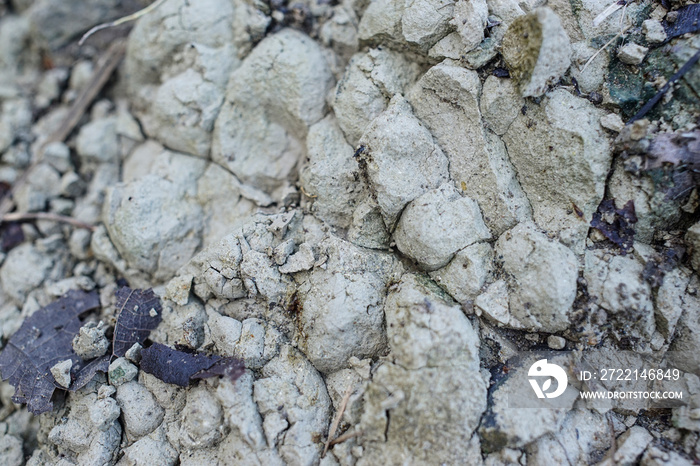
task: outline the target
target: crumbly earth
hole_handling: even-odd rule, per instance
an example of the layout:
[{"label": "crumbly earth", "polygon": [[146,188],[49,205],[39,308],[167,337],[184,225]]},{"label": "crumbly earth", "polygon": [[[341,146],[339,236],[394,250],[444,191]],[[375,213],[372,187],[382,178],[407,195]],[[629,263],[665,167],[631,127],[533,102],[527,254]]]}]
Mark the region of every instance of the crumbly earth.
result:
[{"label": "crumbly earth", "polygon": [[[72,289],[99,290],[103,310],[88,317],[76,343],[82,354],[103,354],[115,320],[114,292],[123,279],[132,287],[153,288],[163,301],[163,321],[150,340],[243,359],[247,370],[239,380],[207,379],[186,388],[169,385],[138,369],[138,347],[81,390],[57,397],[54,412],[35,416],[11,402],[12,386],[0,384],[0,465],[213,465],[598,464],[687,465],[700,462],[700,217],[696,166],[655,162],[649,156],[660,133],[690,141],[698,122],[699,67],[692,69],[643,121],[623,125],[700,47],[700,38],[692,33],[665,42],[665,28],[683,2],[635,1],[594,26],[592,20],[610,5],[608,1],[400,0],[167,0],[132,26],[101,31],[79,48],[76,39],[91,26],[135,12],[146,1],[0,0],[0,183],[13,191],[18,213],[51,212],[95,226],[92,230],[44,218],[4,228],[0,256],[0,336],[4,345],[26,316]],[[693,396],[687,406],[667,409],[617,408],[569,398],[557,409],[512,409],[507,398],[528,369],[507,363],[516,352],[547,349],[584,351],[597,348],[659,355],[681,350]],[[126,39],[126,54],[112,78],[66,140],[43,144],[66,120],[71,105],[90,84],[111,42]],[[618,217],[630,200],[635,206],[633,246]],[[620,31],[621,20],[630,26],[621,42],[596,52]],[[70,385],[69,368],[56,367],[54,376]],[[613,200],[617,210],[596,213],[604,200]],[[328,436],[343,437],[323,453]],[[590,228],[595,216],[610,228]],[[26,184],[18,180],[34,161]]]}]

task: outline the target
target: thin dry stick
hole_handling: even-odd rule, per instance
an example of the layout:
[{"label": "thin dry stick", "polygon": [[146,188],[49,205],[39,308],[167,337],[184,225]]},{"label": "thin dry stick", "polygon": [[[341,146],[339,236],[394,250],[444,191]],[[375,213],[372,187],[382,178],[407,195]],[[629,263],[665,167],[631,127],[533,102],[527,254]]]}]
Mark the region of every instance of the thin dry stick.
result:
[{"label": "thin dry stick", "polygon": [[358,431],[346,432],[347,433],[341,435],[329,443],[332,446],[336,444],[341,443],[351,438],[357,437],[363,434],[363,430],[356,430]]},{"label": "thin dry stick", "polygon": [[144,8],[134,13],[110,22],[104,23],[93,27],[82,36],[78,44],[82,46],[89,37],[100,30],[112,27],[115,27],[128,22],[136,20],[154,10],[166,0],[156,0],[156,1]]},{"label": "thin dry stick", "polygon": [[26,183],[35,167],[42,161],[44,149],[49,143],[64,141],[73,130],[92,102],[102,89],[124,56],[125,50],[125,41],[117,41],[110,46],[103,60],[94,74],[91,81],[76,99],[68,112],[67,116],[57,130],[49,136],[45,142],[38,149],[34,161],[16,181],[9,192],[0,203],[0,216],[3,217],[11,211],[14,205],[13,193]]},{"label": "thin dry stick", "polygon": [[583,73],[590,63],[605,49],[612,43],[616,40],[630,28],[629,24],[628,26],[623,29],[614,37],[599,49],[595,54],[590,57],[581,70],[581,73]]},{"label": "thin dry stick", "polygon": [[13,213],[5,214],[0,220],[1,223],[10,222],[20,222],[36,220],[45,220],[66,223],[79,228],[87,229],[92,231],[95,227],[92,225],[70,217],[48,212],[20,213]]},{"label": "thin dry stick", "polygon": [[330,428],[328,437],[325,443],[324,449],[321,457],[323,458],[327,452],[331,443],[331,440],[335,434],[350,397],[353,391],[353,387],[351,383],[347,389],[345,393],[335,417],[332,424]]}]

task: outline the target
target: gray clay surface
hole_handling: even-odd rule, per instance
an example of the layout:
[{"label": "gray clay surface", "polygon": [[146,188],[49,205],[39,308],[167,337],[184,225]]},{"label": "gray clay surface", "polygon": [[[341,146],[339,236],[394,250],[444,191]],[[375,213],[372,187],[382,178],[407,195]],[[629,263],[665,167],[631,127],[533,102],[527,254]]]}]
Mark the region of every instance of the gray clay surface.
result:
[{"label": "gray clay surface", "polygon": [[[246,371],[237,381],[215,377],[180,388],[139,370],[142,346],[136,344],[83,388],[57,395],[54,411],[36,416],[11,401],[13,387],[0,384],[0,465],[340,465],[691,465],[700,462],[700,133],[697,128],[700,73],[696,65],[642,121],[625,123],[700,47],[697,32],[670,38],[667,29],[687,2],[638,0],[599,20],[612,1],[420,0],[168,0],[133,24],[99,32],[79,48],[76,40],[89,28],[145,7],[147,0],[0,0],[0,183],[12,187],[31,165],[28,181],[12,192],[18,214],[52,213],[95,226],[92,230],[44,219],[20,223],[21,242],[13,246],[3,233],[0,257],[0,344],[5,345],[27,316],[72,289],[97,290],[103,308],[85,320],[71,347],[85,360],[108,354],[116,317],[115,291],[124,279],[133,288],[153,288],[163,303],[162,321],[149,340],[244,360]],[[593,348],[658,355],[679,350],[693,396],[686,406],[657,410],[589,403],[568,394],[557,408],[512,409],[508,400],[527,377],[527,368],[507,365],[516,352],[547,349],[585,352]],[[110,43],[125,39],[126,52],[114,75],[65,139],[44,144],[66,119],[72,105],[92,82]],[[636,210],[632,241],[617,241],[590,222],[614,223],[630,200]],[[71,359],[53,365],[49,373],[60,387],[71,388]],[[323,454],[327,437],[343,436]]]}]

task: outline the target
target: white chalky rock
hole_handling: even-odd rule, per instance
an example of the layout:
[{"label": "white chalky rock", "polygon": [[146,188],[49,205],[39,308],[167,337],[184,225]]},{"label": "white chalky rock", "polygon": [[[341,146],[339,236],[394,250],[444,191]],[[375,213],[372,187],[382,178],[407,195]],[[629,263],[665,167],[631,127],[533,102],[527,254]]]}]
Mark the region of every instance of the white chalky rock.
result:
[{"label": "white chalky rock", "polygon": [[612,316],[614,321],[613,330],[619,338],[630,337],[644,341],[650,341],[656,327],[655,321],[652,291],[650,286],[643,278],[644,265],[631,256],[611,255],[602,250],[590,250],[585,253],[584,264],[584,276],[588,286],[587,290],[590,297],[595,300],[596,304],[604,309]]},{"label": "white chalky rock", "polygon": [[290,428],[281,433],[282,443],[278,448],[279,453],[287,463],[302,464],[311,464],[319,460],[323,445],[316,440],[314,433],[324,432],[329,422],[331,402],[321,376],[304,356],[289,346],[284,346],[280,354],[263,367],[261,378],[254,382],[254,399],[263,418],[281,411],[286,413]]},{"label": "white chalky rock", "polygon": [[482,219],[478,204],[468,197],[464,197],[450,184],[446,184],[424,194],[413,201],[404,209],[394,234],[394,239],[399,250],[416,261],[425,270],[435,270],[444,266],[453,258],[456,252],[474,243],[490,239],[490,234]]},{"label": "white chalky rock", "polygon": [[[284,29],[262,41],[246,58],[230,78],[225,100],[214,128],[212,148],[212,159],[230,170],[242,181],[270,193],[280,186],[290,176],[304,151],[303,142],[310,126],[320,120],[326,113],[325,97],[333,85],[333,78],[320,47],[303,33],[289,29]],[[263,73],[266,79],[259,79]]]},{"label": "white chalky rock", "polygon": [[98,357],[103,356],[109,348],[110,344],[104,334],[105,328],[102,323],[98,324],[92,323],[88,323],[80,328],[79,334],[75,336],[72,342],[72,346],[77,355],[86,360],[89,360]]},{"label": "white chalky rock", "polygon": [[162,422],[164,415],[163,409],[156,401],[154,397],[148,389],[136,381],[132,381],[119,386],[117,390],[116,399],[121,409],[123,418],[124,427],[127,435],[130,440],[135,440],[148,434],[155,430]]},{"label": "white chalky rock", "polygon": [[510,24],[503,40],[502,47],[502,54],[513,78],[518,82],[523,97],[535,97],[544,94],[549,86],[556,84],[570,66],[570,61],[571,50],[569,38],[561,23],[560,19],[550,8],[540,7],[528,14],[518,18]]},{"label": "white chalky rock", "polygon": [[229,171],[217,164],[211,163],[197,182],[197,200],[203,207],[206,220],[203,230],[203,246],[206,247],[217,242],[223,237],[243,225],[257,209],[260,206],[271,205],[272,201],[266,194],[254,188],[245,186]]},{"label": "white chalky rock", "polygon": [[279,271],[286,274],[298,272],[311,269],[315,263],[315,259],[313,249],[309,243],[303,243],[299,246],[299,250],[295,253],[287,258],[285,264],[279,267]]},{"label": "white chalky rock", "polygon": [[635,425],[617,439],[617,448],[608,452],[608,453],[601,463],[604,465],[611,464],[635,464],[654,437],[650,432],[643,427]]},{"label": "white chalky rock", "polygon": [[222,409],[220,404],[211,391],[204,386],[200,386],[190,390],[187,394],[187,401],[181,415],[180,443],[186,447],[192,449],[199,449],[209,447],[215,444],[221,438],[222,432],[220,428],[223,416]]},{"label": "white chalky rock", "polygon": [[6,257],[0,268],[0,281],[2,288],[6,295],[21,305],[25,300],[27,294],[39,286],[45,280],[54,264],[54,257],[41,252],[32,243],[26,243],[18,246],[8,252]]},{"label": "white chalky rock", "polygon": [[453,16],[453,9],[451,4],[446,5],[438,0],[419,0],[408,2],[389,0],[378,0],[370,3],[362,16],[358,29],[358,34],[361,41],[376,43],[382,43],[386,42],[403,48],[407,47],[425,53],[436,43],[451,31],[450,22]]},{"label": "white chalky rock", "polygon": [[357,145],[360,138],[370,123],[385,110],[391,98],[398,93],[403,93],[408,86],[419,76],[420,69],[416,63],[410,61],[401,54],[387,49],[371,49],[365,53],[356,54],[352,58],[336,87],[332,105],[339,126],[345,135],[347,142],[353,146]]},{"label": "white chalky rock", "polygon": [[320,243],[320,249],[328,258],[324,268],[314,268],[298,289],[300,305],[300,348],[319,371],[326,373],[335,371],[346,366],[350,357],[366,358],[380,355],[387,346],[382,324],[384,320],[383,305],[385,290],[397,268],[397,261],[389,254],[359,247],[332,235]]},{"label": "white chalky rock", "polygon": [[648,19],[643,22],[642,27],[642,31],[645,35],[648,42],[654,44],[660,43],[665,41],[667,37],[664,27],[659,20],[653,19]]},{"label": "white chalky rock", "polygon": [[493,261],[494,257],[492,245],[485,243],[477,243],[457,252],[449,264],[438,270],[430,273],[431,278],[457,301],[463,303],[472,300],[480,293],[482,288],[493,273]]},{"label": "white chalky rock", "polygon": [[240,337],[235,352],[236,356],[240,358],[245,362],[245,366],[254,369],[262,367],[267,361],[264,357],[265,349],[265,337],[266,333],[264,323],[261,319],[253,318],[242,321]]},{"label": "white chalky rock", "polygon": [[[462,192],[479,203],[486,224],[495,236],[532,216],[530,206],[518,182],[504,146],[498,137],[483,128],[479,104],[481,84],[477,74],[447,60],[431,68],[407,94],[417,117],[426,125],[449,160],[449,173],[456,187]],[[519,98],[508,93],[507,88],[499,102],[508,102],[499,106],[498,115],[495,119],[502,120],[505,128],[520,110]],[[462,128],[458,132],[453,128]]]},{"label": "white chalky rock", "polygon": [[679,356],[678,360],[674,360],[675,365],[686,372],[696,373],[700,368],[700,321],[696,309],[700,309],[700,296],[697,295],[700,288],[700,279],[696,273],[692,278],[687,288],[687,292],[683,297],[683,313],[678,322],[676,328],[676,334],[672,344],[669,350],[676,351]]},{"label": "white chalky rock", "polygon": [[469,52],[478,46],[484,40],[484,31],[487,25],[489,10],[486,0],[458,0],[455,4],[453,22],[462,41],[464,47],[463,52]]},{"label": "white chalky rock", "polygon": [[559,239],[578,253],[582,253],[592,217],[603,197],[612,156],[608,139],[599,122],[600,115],[597,109],[585,99],[574,96],[566,91],[559,89],[548,94],[548,99],[540,105],[527,104],[523,112],[519,112],[503,138],[511,160],[517,172],[519,181],[532,206],[534,220],[542,230],[559,234]]},{"label": "white chalky rock", "polygon": [[496,255],[503,263],[503,269],[508,273],[509,303],[510,315],[527,328],[554,333],[565,329],[569,324],[569,312],[576,296],[578,272],[578,262],[573,252],[559,242],[550,239],[538,231],[530,224],[521,224],[502,235],[496,243]]},{"label": "white chalky rock", "polygon": [[597,413],[587,409],[574,409],[568,412],[559,430],[543,436],[527,447],[527,460],[536,464],[549,464],[553,461],[559,464],[589,464],[597,462],[600,452],[610,449],[612,442],[610,431],[610,423],[607,415]]},{"label": "white chalky rock", "polygon": [[242,323],[239,321],[230,317],[224,316],[211,309],[207,308],[208,321],[206,325],[209,329],[211,338],[216,348],[217,353],[227,357],[234,356],[236,346],[241,336],[242,328]]},{"label": "white chalky rock", "polygon": [[692,226],[688,229],[685,238],[686,242],[689,246],[690,262],[693,269],[700,273],[700,221]]},{"label": "white chalky rock", "polygon": [[435,143],[431,134],[412,113],[410,106],[402,96],[398,95],[392,99],[387,110],[371,123],[360,140],[361,147],[359,157],[370,182],[370,186],[382,211],[386,225],[391,229],[406,204],[430,189],[438,187],[448,179],[448,161],[439,146]]},{"label": "white chalky rock", "polygon": [[587,41],[572,43],[572,66],[570,70],[570,76],[576,79],[579,89],[583,93],[589,94],[593,92],[599,92],[607,77],[610,60],[610,54],[606,51],[601,51],[593,46]]},{"label": "white chalky rock", "polygon": [[345,228],[349,227],[352,221],[352,216],[366,185],[358,169],[357,161],[353,157],[354,149],[346,141],[336,121],[332,116],[328,116],[311,127],[307,139],[307,162],[300,171],[300,182],[305,195],[302,199],[311,206],[311,212],[320,219],[336,227]]},{"label": "white chalky rock", "polygon": [[510,313],[509,306],[509,298],[508,287],[505,280],[498,280],[493,283],[482,293],[475,299],[475,311],[478,316],[484,315],[489,319],[493,321],[500,326],[516,329],[523,329],[524,325]]},{"label": "white chalky rock", "polygon": [[178,453],[168,441],[164,434],[162,429],[158,429],[149,436],[143,437],[123,450],[124,456],[119,460],[126,466],[137,466],[145,464],[159,464],[165,466],[174,466],[178,458]]},{"label": "white chalky rock", "polygon": [[202,209],[192,198],[196,188],[196,178],[204,171],[205,162],[199,159],[166,151],[158,157],[161,164],[152,168],[151,173],[129,183],[116,185],[109,189],[105,202],[103,216],[110,238],[121,255],[131,267],[153,274],[160,280],[168,278],[191,258],[199,244],[202,225]]},{"label": "white chalky rock", "polygon": [[[569,384],[563,393],[556,398],[537,398],[531,395],[529,369],[538,359],[534,356],[529,356],[510,366],[506,379],[497,385],[490,396],[488,409],[479,428],[479,432],[483,448],[487,451],[497,451],[505,447],[519,449],[545,435],[559,432],[565,419],[579,396],[578,390]],[[565,367],[569,361],[564,357],[556,358],[550,357],[547,361]],[[525,395],[522,390],[529,390]]]},{"label": "white chalky rock", "polygon": [[521,110],[525,102],[519,94],[516,86],[511,79],[504,79],[493,76],[489,76],[483,83],[482,92],[479,102],[482,117],[485,124],[495,133],[499,136],[503,136]]},{"label": "white chalky rock", "polygon": [[71,376],[70,371],[72,367],[72,360],[68,359],[58,363],[51,367],[50,371],[55,381],[61,386],[65,388],[69,388],[71,381]]},{"label": "white chalky rock", "polygon": [[364,452],[357,464],[362,465],[378,464],[389,458],[411,458],[416,462],[436,464],[472,463],[480,459],[477,448],[477,457],[472,456],[467,440],[478,425],[481,415],[486,408],[486,384],[479,371],[478,335],[458,306],[452,305],[440,298],[441,291],[424,278],[416,275],[404,275],[398,285],[389,293],[386,306],[387,332],[392,356],[375,370],[365,394],[365,408],[359,428],[364,432],[360,440]]},{"label": "white chalky rock", "polygon": [[103,163],[110,162],[114,163],[119,161],[120,151],[120,146],[119,137],[117,133],[117,119],[114,115],[99,119],[93,120],[81,128],[76,139],[76,151],[83,163]]},{"label": "white chalky rock", "polygon": [[621,47],[618,53],[618,57],[623,63],[631,65],[638,65],[642,63],[649,49],[634,43],[630,42]]},{"label": "white chalky rock", "polygon": [[692,271],[683,268],[679,268],[668,272],[664,275],[663,282],[656,293],[655,304],[655,316],[657,328],[669,342],[675,337],[676,326],[684,310],[692,308],[692,303],[697,299],[687,293]]},{"label": "white chalky rock", "polygon": [[206,0],[184,5],[171,0],[164,3],[151,14],[143,16],[137,23],[129,37],[125,67],[127,86],[136,115],[141,121],[147,134],[173,149],[202,157],[209,156],[212,129],[223,100],[223,93],[231,71],[239,65],[232,39],[233,6],[231,1]]}]

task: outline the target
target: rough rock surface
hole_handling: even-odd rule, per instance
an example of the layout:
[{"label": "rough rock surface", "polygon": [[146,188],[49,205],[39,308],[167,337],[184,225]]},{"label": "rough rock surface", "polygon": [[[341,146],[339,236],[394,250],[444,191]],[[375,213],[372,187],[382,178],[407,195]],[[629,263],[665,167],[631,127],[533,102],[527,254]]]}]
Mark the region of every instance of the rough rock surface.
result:
[{"label": "rough rock surface", "polygon": [[[98,31],[79,47],[76,40],[90,27],[144,7],[147,1],[0,0],[0,199],[3,205],[0,247],[0,350],[33,314],[73,288],[99,293],[101,308],[85,313],[68,343],[85,360],[109,354],[118,310],[114,292],[122,286],[152,289],[162,302],[162,321],[142,345],[136,345],[77,390],[75,360],[55,360],[45,376],[56,384],[54,411],[37,416],[13,402],[13,386],[0,382],[0,465],[202,465],[549,464],[687,465],[700,459],[700,234],[698,220],[698,72],[693,66],[644,117],[628,125],[630,119],[699,49],[696,34],[675,35],[694,6],[683,2],[610,4],[610,0],[413,0],[341,1],[165,0],[134,23]],[[663,357],[686,373],[677,380],[653,380],[653,390],[686,389],[685,400],[668,408],[641,400],[580,400],[577,391],[593,385],[612,390],[618,381],[574,380],[585,368],[571,358],[606,354],[627,369],[644,357]],[[141,351],[153,342],[209,355],[241,358],[246,368],[240,378],[213,377],[177,387],[141,370]],[[537,385],[548,394],[554,380],[538,377],[543,360],[560,365],[568,376],[567,390],[555,400],[544,397],[526,409],[515,406]],[[126,40],[125,60],[107,77],[99,74],[111,44]]]},{"label": "rough rock surface", "polygon": [[[448,160],[429,132],[413,114],[410,106],[401,95],[393,98],[386,111],[373,120],[360,139],[360,148],[365,147],[360,155],[362,166],[371,186],[387,227],[393,228],[401,212],[407,204],[430,189],[436,188],[448,180]],[[407,179],[408,174],[412,175]]]},{"label": "rough rock surface", "polygon": [[[471,324],[458,307],[440,297],[440,292],[418,275],[406,274],[386,299],[387,333],[392,357],[378,368],[365,393],[365,410],[359,426],[365,433],[360,441],[364,451],[359,464],[374,464],[382,458],[413,458],[419,461],[447,462],[476,460],[479,456],[464,439],[469,438],[478,425],[480,416],[486,407],[486,383],[479,371],[478,354],[478,337]],[[455,446],[450,449],[442,448],[444,441]]]},{"label": "rough rock surface", "polygon": [[539,105],[528,104],[519,112],[503,138],[511,160],[517,172],[520,183],[532,206],[534,220],[544,230],[558,234],[563,243],[571,246],[579,254],[582,250],[592,216],[603,197],[606,177],[610,168],[611,158],[610,145],[600,125],[598,111],[593,105],[562,90],[557,90],[550,93],[546,100]]},{"label": "rough rock surface", "polygon": [[525,327],[551,332],[562,330],[568,326],[570,321],[568,315],[576,295],[576,285],[578,274],[576,257],[571,250],[547,237],[529,224],[521,224],[502,235],[496,243],[496,254],[503,259],[503,269],[510,276],[507,280],[510,291],[509,309],[512,316]]},{"label": "rough rock surface", "polygon": [[[399,250],[414,260],[425,270],[434,270],[444,266],[453,258],[456,252],[474,243],[490,239],[491,236],[483,221],[478,203],[460,193],[450,184],[444,184],[438,188],[427,192],[410,203],[402,214],[394,234],[394,239]],[[433,225],[429,230],[424,227],[426,223]]]},{"label": "rough rock surface", "polygon": [[[305,151],[303,141],[310,125],[322,119],[326,111],[325,97],[335,82],[320,47],[304,34],[288,29],[265,39],[251,52],[229,78],[226,96],[213,130],[212,159],[228,169],[242,181],[270,193],[283,184]],[[266,72],[267,79],[261,80],[252,78]]]}]

